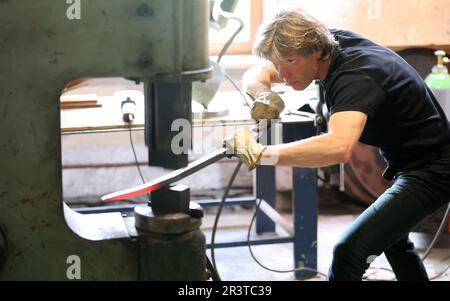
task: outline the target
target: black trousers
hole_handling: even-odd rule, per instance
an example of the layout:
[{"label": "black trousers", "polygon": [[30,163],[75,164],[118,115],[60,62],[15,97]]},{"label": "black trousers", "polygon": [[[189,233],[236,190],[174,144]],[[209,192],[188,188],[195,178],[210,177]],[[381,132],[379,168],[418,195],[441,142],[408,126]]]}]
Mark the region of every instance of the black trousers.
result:
[{"label": "black trousers", "polygon": [[429,280],[421,259],[414,247],[413,243],[408,238],[409,232],[424,218],[450,201],[450,155],[438,159],[423,165],[416,169],[401,171],[396,174],[393,186],[385,191],[375,202],[358,217],[341,237],[333,249],[333,258],[328,275],[329,281],[353,281],[360,280],[374,258],[384,252],[398,280],[407,281],[420,281]]}]

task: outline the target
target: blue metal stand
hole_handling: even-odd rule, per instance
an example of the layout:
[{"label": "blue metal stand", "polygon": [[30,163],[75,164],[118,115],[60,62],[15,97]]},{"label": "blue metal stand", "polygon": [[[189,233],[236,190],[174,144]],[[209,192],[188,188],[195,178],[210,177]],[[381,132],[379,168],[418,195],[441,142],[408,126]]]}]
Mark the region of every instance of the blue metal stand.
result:
[{"label": "blue metal stand", "polygon": [[[294,246],[294,268],[305,267],[317,269],[317,173],[316,169],[306,168],[299,168],[293,167],[293,208],[294,234],[292,238]],[[273,207],[275,207],[275,168],[272,166],[259,166],[256,171],[256,197],[264,200]],[[310,137],[316,135],[316,129],[313,121],[308,122],[302,121],[300,122],[288,122],[282,124],[283,138],[283,143],[291,142]],[[261,211],[257,213],[256,226],[256,230],[258,234],[265,232],[275,232],[275,223]],[[295,278],[313,277],[315,273],[311,271],[303,271],[295,271]]]},{"label": "blue metal stand", "polygon": [[[317,170],[310,168],[297,168],[293,167],[293,193],[294,235],[293,241],[294,243],[294,267],[305,267],[317,269]],[[284,142],[289,142],[307,138],[315,135],[316,131],[313,121],[310,123],[291,123],[284,125],[283,132]],[[314,276],[316,274],[311,271],[295,271],[295,277],[298,278]]]}]

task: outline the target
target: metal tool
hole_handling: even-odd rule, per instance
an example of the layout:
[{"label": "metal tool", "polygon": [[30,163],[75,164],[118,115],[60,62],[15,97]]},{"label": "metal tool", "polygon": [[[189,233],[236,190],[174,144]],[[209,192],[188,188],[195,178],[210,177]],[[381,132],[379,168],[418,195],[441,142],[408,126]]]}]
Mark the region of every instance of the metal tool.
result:
[{"label": "metal tool", "polygon": [[293,111],[289,109],[290,110],[286,110],[288,111],[284,113],[287,115],[293,115],[305,117],[310,118],[314,120],[316,119],[317,114],[313,113],[305,112]]},{"label": "metal tool", "polygon": [[225,157],[227,149],[222,148],[191,163],[184,168],[179,169],[172,172],[168,174],[153,180],[147,183],[140,185],[127,189],[109,194],[102,197],[101,200],[107,202],[122,200],[128,198],[134,197],[151,192],[173,183],[196,172],[201,169]]}]

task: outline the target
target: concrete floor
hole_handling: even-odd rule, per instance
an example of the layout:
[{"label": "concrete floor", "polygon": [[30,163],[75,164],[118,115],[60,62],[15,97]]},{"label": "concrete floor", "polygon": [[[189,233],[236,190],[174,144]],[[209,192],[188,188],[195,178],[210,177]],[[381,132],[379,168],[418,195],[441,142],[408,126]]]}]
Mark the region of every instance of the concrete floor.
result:
[{"label": "concrete floor", "polygon": [[[326,274],[332,258],[332,248],[339,237],[365,207],[359,203],[339,200],[335,198],[324,199],[319,192],[318,244],[318,270]],[[293,273],[279,273],[268,271],[259,266],[251,257],[248,247],[215,248],[215,257],[218,271],[223,281],[287,281],[296,280]],[[225,208],[218,224],[220,228],[216,235],[215,242],[245,240],[253,212],[253,208],[247,209],[238,206]],[[276,244],[253,246],[252,251],[259,261],[269,268],[279,270],[291,270],[293,266],[293,250],[292,243]],[[425,265],[431,279],[447,268],[446,272],[436,280],[450,281],[450,233],[444,232],[433,250],[425,261]],[[365,276],[372,280],[392,280],[394,276],[391,272],[382,269],[391,269],[385,257],[382,255],[375,259]],[[432,234],[414,232],[409,235],[419,252],[423,254],[433,238]],[[211,239],[211,231],[215,216],[215,208],[207,208],[202,227],[209,243]],[[277,229],[277,234],[268,234],[269,237],[277,236],[287,236],[285,232]],[[288,220],[292,221],[292,216],[289,212],[281,214]],[[307,280],[324,281],[324,276],[318,276]],[[262,238],[252,232],[252,239]],[[210,249],[207,254],[211,258]]]}]

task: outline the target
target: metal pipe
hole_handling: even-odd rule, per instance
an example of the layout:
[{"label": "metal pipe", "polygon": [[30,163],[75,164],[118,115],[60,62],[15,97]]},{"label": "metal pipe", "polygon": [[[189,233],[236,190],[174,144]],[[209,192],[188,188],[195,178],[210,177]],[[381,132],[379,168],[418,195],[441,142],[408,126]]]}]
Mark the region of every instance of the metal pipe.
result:
[{"label": "metal pipe", "polygon": [[294,232],[291,224],[286,221],[277,211],[264,200],[261,200],[260,209],[273,221],[280,226],[290,235],[294,235]]}]

